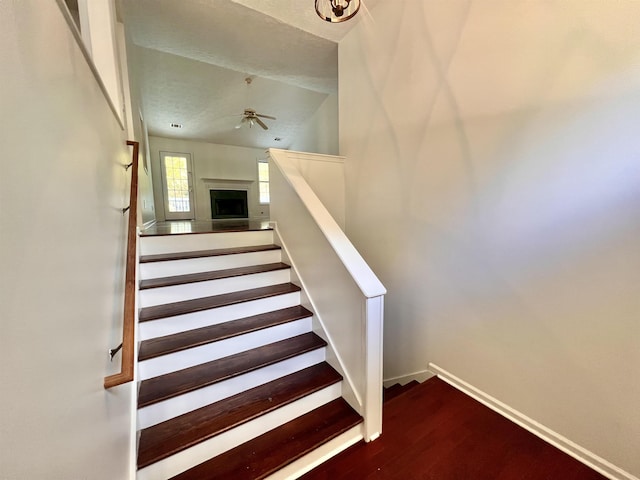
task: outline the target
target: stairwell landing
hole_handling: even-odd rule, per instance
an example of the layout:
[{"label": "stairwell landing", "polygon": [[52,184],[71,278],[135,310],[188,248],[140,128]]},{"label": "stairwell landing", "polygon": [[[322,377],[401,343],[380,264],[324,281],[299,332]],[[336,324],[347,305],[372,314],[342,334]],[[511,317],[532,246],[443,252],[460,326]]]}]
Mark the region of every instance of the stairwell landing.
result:
[{"label": "stairwell landing", "polygon": [[301,305],[301,286],[292,283],[291,267],[282,261],[281,248],[274,244],[274,232],[263,224],[234,227],[234,223],[223,223],[224,231],[171,235],[160,227],[142,234],[140,246],[138,397],[137,426],[138,431],[137,478],[141,480],[295,478],[320,462],[363,438],[361,417],[342,396],[342,376],[327,361],[327,342],[311,330],[313,312]]}]

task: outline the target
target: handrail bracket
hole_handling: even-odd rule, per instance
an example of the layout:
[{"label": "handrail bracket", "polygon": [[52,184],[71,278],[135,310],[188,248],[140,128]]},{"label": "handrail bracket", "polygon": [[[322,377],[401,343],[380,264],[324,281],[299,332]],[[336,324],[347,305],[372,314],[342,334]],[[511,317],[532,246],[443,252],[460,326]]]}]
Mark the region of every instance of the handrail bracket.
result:
[{"label": "handrail bracket", "polygon": [[110,361],[113,361],[114,356],[122,349],[123,345],[123,343],[120,343],[117,347],[113,349],[109,349],[108,354],[109,352],[110,357]]}]

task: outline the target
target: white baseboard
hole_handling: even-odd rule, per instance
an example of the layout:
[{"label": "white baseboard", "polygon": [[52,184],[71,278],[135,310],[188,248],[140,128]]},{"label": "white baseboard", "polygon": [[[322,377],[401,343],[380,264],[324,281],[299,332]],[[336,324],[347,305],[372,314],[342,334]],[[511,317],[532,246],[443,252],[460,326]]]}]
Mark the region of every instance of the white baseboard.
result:
[{"label": "white baseboard", "polygon": [[513,422],[586,465],[612,480],[640,480],[635,476],[625,471],[568,439],[491,396],[436,365],[430,362],[429,370],[446,382]]},{"label": "white baseboard", "polygon": [[404,385],[414,380],[415,380],[421,383],[436,375],[428,370],[423,370],[400,376],[383,379],[383,386],[386,388],[398,383]]}]

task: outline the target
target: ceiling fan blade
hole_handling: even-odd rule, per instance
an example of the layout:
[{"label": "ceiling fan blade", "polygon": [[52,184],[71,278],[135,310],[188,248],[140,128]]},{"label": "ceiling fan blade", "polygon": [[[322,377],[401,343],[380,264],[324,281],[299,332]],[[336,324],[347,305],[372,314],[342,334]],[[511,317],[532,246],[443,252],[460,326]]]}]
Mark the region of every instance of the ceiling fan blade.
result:
[{"label": "ceiling fan blade", "polygon": [[268,130],[268,128],[266,124],[259,118],[256,117],[255,119],[256,123],[258,123],[264,130]]},{"label": "ceiling fan blade", "polygon": [[276,117],[271,116],[262,114],[254,114],[258,117],[274,120],[276,120]]}]

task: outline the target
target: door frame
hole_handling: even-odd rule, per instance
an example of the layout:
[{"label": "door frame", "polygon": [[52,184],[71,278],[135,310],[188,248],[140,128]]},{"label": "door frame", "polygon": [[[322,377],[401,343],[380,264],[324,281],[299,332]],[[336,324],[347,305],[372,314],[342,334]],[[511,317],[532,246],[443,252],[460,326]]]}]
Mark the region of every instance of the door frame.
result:
[{"label": "door frame", "polygon": [[[165,216],[165,220],[195,220],[196,207],[195,202],[193,175],[193,169],[191,153],[183,152],[160,151],[160,167],[163,205]],[[172,157],[170,156],[184,157],[187,161],[187,176],[189,192],[189,198],[190,210],[187,212],[170,212],[168,204],[168,188],[165,172],[165,157]]]}]

